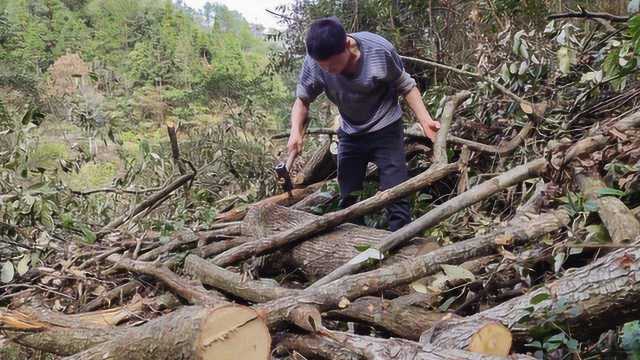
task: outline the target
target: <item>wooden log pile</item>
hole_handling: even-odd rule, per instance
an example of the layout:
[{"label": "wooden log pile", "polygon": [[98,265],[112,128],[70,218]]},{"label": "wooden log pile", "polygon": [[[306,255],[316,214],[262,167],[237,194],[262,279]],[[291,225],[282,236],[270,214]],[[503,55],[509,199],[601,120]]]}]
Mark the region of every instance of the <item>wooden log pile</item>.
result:
[{"label": "wooden log pile", "polygon": [[[108,223],[99,235],[106,248],[84,260],[73,259],[56,268],[37,268],[25,276],[32,284],[12,293],[10,306],[0,309],[2,359],[30,349],[68,359],[305,359],[534,359],[532,345],[561,332],[567,340],[592,341],[604,333],[640,316],[640,222],[633,198],[613,195],[603,166],[608,162],[635,163],[640,155],[633,151],[640,143],[640,110],[634,106],[619,116],[603,119],[589,131],[579,133],[570,141],[546,147],[532,157],[518,153],[547,114],[547,105],[522,99],[502,86],[495,87],[527,113],[528,122],[507,141],[489,145],[454,136],[456,120],[463,116],[472,92],[463,90],[446,98],[437,139],[432,145],[410,130],[406,136],[409,161],[429,163],[406,182],[375,194],[347,208],[330,211],[317,211],[336,201],[335,163],[330,140],[323,143],[295,178],[293,194],[278,194],[247,206],[220,213],[208,229],[178,231],[161,243],[159,234],[147,232],[130,241],[118,229],[196,176],[187,173],[146,199],[132,211]],[[352,223],[359,218],[372,216],[396,199],[429,195],[435,200],[410,223],[396,232]],[[75,305],[47,307],[53,297],[71,297],[82,294]],[[98,281],[105,284],[103,292],[87,293],[81,284]],[[501,162],[501,170],[492,172],[481,169],[488,159]],[[596,227],[608,235],[606,244],[592,239]],[[564,194],[569,204],[559,202]]]}]

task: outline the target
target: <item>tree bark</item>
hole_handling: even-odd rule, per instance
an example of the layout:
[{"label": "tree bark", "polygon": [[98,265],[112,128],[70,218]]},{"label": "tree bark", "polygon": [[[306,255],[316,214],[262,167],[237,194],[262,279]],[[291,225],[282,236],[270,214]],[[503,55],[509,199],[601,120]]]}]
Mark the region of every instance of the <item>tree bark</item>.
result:
[{"label": "tree bark", "polygon": [[576,180],[586,198],[596,203],[598,207],[597,211],[599,216],[609,233],[611,239],[614,244],[622,244],[634,239],[640,234],[640,223],[629,209],[619,198],[612,196],[599,196],[598,191],[607,187],[602,180],[582,174],[576,174]]},{"label": "tree bark", "polygon": [[[255,307],[267,315],[268,324],[276,323],[285,319],[289,310],[301,303],[316,304],[323,311],[336,308],[342,298],[352,300],[367,294],[376,294],[381,290],[404,284],[438,272],[441,264],[459,264],[467,260],[495,253],[500,245],[496,244],[494,233],[455,243],[409,260],[402,261],[395,264],[367,272],[354,275],[350,275],[317,288],[309,289],[299,296],[289,296],[271,301]],[[552,212],[540,215],[523,224],[515,224],[504,230],[514,243],[522,243],[566,225],[570,220],[565,210],[557,210]]]},{"label": "tree bark", "polygon": [[[386,339],[363,336],[340,332],[332,332],[328,335],[288,335],[279,343],[285,347],[297,351],[306,356],[313,357],[316,353],[325,359],[359,359],[382,360],[394,359],[399,360],[490,360],[504,359],[504,357],[491,356],[457,350],[441,349],[411,341],[396,338]],[[525,355],[512,354],[508,359],[529,359],[533,360],[535,358]]]},{"label": "tree bark", "polygon": [[217,266],[195,255],[188,255],[185,261],[185,271],[199,279],[202,283],[252,302],[264,302],[285,296],[296,295],[302,292],[300,290],[288,289],[280,286],[276,281],[269,279],[256,280],[244,279],[242,275]]},{"label": "tree bark", "polygon": [[[515,344],[522,345],[528,341],[533,329],[544,334],[551,335],[560,331],[556,326],[563,328],[568,334],[580,340],[597,337],[602,332],[637,318],[640,314],[640,309],[637,305],[637,300],[640,295],[640,247],[620,249],[584,267],[566,271],[564,276],[522,296],[507,301],[495,307],[466,318],[443,324],[435,331],[430,342],[437,347],[462,349],[468,344],[468,340],[480,323],[487,321],[498,321],[512,330]],[[548,318],[552,315],[556,316],[553,324],[549,323]],[[542,300],[536,303],[535,297]]]},{"label": "tree bark", "polygon": [[[321,182],[319,183],[313,184],[301,189],[293,189],[291,192],[292,196],[290,198],[288,193],[282,193],[262,200],[252,205],[254,206],[265,206],[271,204],[275,204],[287,206],[290,206],[302,200],[308,196],[314,193],[325,183]],[[244,206],[217,215],[215,219],[218,222],[224,222],[241,221],[245,216],[250,206]]]},{"label": "tree bark", "polygon": [[[429,212],[393,233],[376,245],[377,250],[381,253],[385,253],[391,250],[420,233],[458,211],[487,198],[497,192],[517,184],[525,180],[540,175],[547,163],[545,159],[539,159],[514,168],[498,176],[484,182],[444,203],[439,205]],[[358,261],[355,257],[312,285],[311,288],[317,287],[358,271],[366,265],[366,261]]]},{"label": "tree bark", "polygon": [[333,156],[330,150],[332,142],[330,139],[323,143],[321,147],[317,150],[305,164],[302,170],[294,179],[294,185],[298,185],[305,186],[319,182],[322,182],[334,177],[337,170],[337,166]]},{"label": "tree bark", "polygon": [[442,319],[447,314],[435,311],[430,311],[418,306],[408,305],[403,304],[399,305],[391,300],[382,299],[378,297],[362,297],[351,303],[344,309],[328,311],[327,317],[342,319],[353,319],[361,321],[384,328],[397,336],[408,339],[417,341],[422,333],[429,328]]},{"label": "tree bark", "polygon": [[184,307],[168,315],[153,320],[141,327],[129,328],[107,341],[65,359],[68,360],[100,360],[104,359],[121,360],[140,360],[153,359],[157,360],[188,359],[249,359],[264,360],[269,358],[271,339],[267,328],[255,312],[248,308],[234,305],[226,305],[214,308],[194,306]]},{"label": "tree bark", "polygon": [[[324,232],[310,237],[289,250],[278,253],[279,260],[292,267],[300,269],[308,279],[318,279],[359,254],[359,248],[377,245],[391,233],[387,231],[351,224],[341,224],[329,232]],[[317,220],[319,216],[278,206],[273,207],[254,207],[248,213],[243,226],[248,236],[257,237],[266,237],[277,233],[283,229],[298,227],[307,223]],[[429,242],[422,238],[416,238],[408,245],[400,249],[398,253],[389,258],[387,262],[392,262],[396,260],[410,258],[418,254],[420,249]]]},{"label": "tree bark", "polygon": [[214,263],[221,266],[227,266],[255,255],[261,255],[281,247],[295,243],[341,224],[383,208],[389,203],[406,196],[425,187],[457,170],[459,164],[449,164],[433,167],[421,174],[395,187],[379,193],[372,197],[344,209],[324,215],[302,226],[283,231],[265,238],[259,239],[228,250],[220,254],[213,259]]}]

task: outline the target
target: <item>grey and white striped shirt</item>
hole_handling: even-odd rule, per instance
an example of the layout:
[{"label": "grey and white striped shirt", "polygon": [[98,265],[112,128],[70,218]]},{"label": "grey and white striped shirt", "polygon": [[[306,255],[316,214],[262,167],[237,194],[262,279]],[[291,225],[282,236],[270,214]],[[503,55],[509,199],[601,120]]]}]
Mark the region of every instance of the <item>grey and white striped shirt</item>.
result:
[{"label": "grey and white striped shirt", "polygon": [[415,80],[404,70],[403,64],[393,45],[381,36],[368,32],[356,32],[348,35],[357,41],[361,55],[357,72],[353,75],[331,74],[322,70],[315,60],[306,55],[296,90],[296,95],[308,104],[324,91],[329,99],[337,106],[342,117],[341,130],[348,134],[358,134],[372,132],[383,128],[393,123],[401,118],[402,113],[397,96],[407,94],[416,84]]}]

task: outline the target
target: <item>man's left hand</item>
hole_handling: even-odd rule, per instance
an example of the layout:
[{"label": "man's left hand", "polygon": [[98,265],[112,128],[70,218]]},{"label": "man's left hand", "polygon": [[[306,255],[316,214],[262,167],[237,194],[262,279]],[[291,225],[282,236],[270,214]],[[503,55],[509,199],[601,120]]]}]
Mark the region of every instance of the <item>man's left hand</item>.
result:
[{"label": "man's left hand", "polygon": [[431,141],[435,143],[437,131],[440,129],[440,124],[438,121],[430,120],[425,120],[427,121],[420,122],[420,124],[423,130],[425,136],[429,138]]}]

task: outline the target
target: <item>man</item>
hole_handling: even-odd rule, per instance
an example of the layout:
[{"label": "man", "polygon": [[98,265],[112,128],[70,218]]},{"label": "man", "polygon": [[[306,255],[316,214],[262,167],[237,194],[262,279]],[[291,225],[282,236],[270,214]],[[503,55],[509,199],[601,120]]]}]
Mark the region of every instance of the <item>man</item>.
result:
[{"label": "man", "polygon": [[[362,189],[368,161],[378,165],[381,191],[402,183],[408,178],[403,142],[404,138],[403,132],[402,111],[398,102],[398,95],[403,96],[419,121],[426,136],[433,141],[440,126],[439,122],[434,121],[425,107],[415,81],[404,71],[403,64],[392,44],[379,35],[367,32],[347,34],[336,17],[318,19],[310,26],[306,39],[307,54],[301,71],[291,115],[291,132],[288,144],[289,156],[295,156],[302,152],[305,126],[310,103],[324,91],[329,99],[338,107],[341,117],[341,125],[338,131],[338,181],[340,189],[340,206],[344,209],[357,201],[353,193]],[[410,222],[410,205],[408,199],[403,199],[387,206],[389,230],[394,231]]]}]

